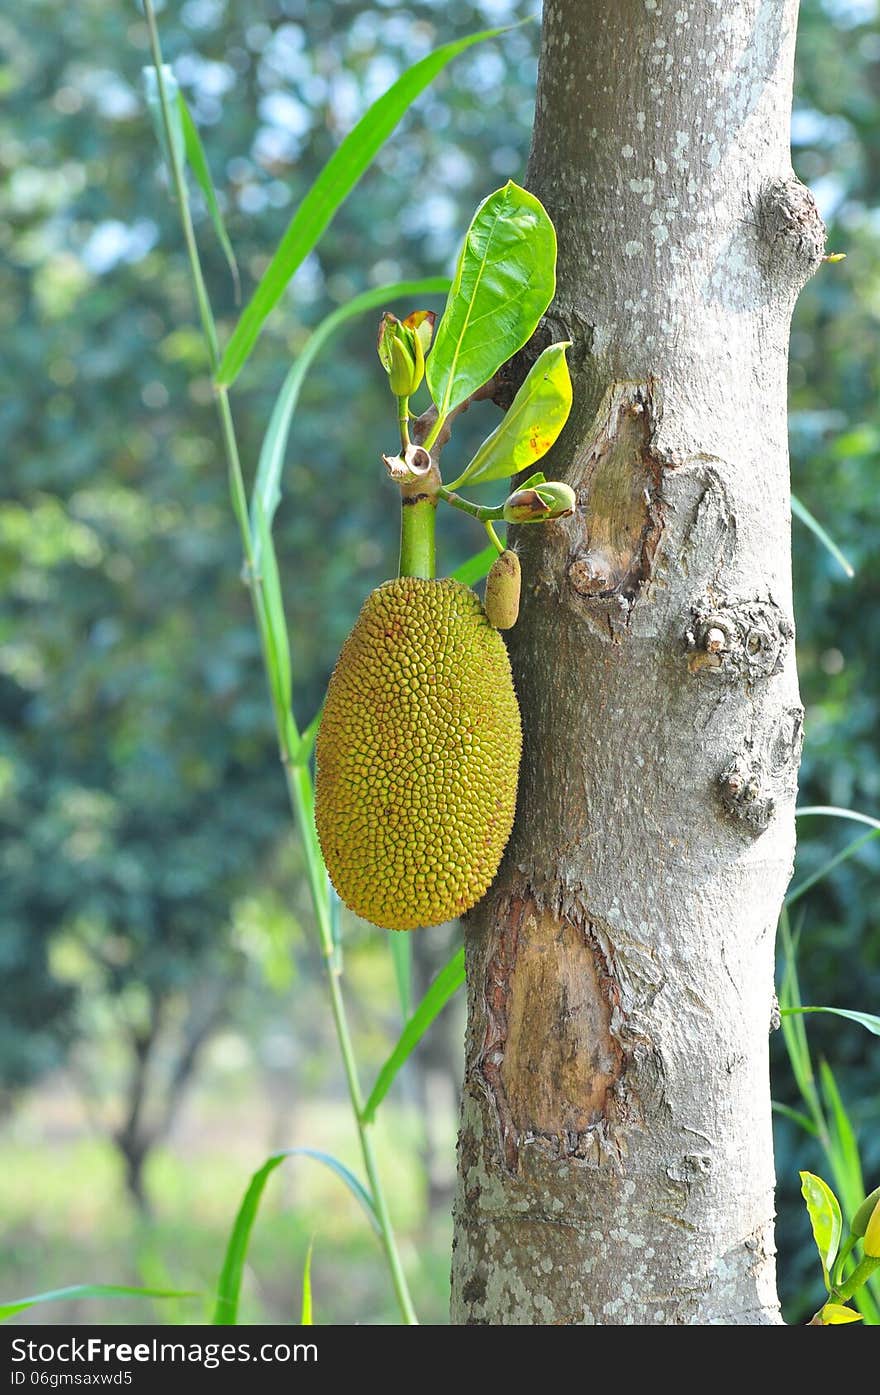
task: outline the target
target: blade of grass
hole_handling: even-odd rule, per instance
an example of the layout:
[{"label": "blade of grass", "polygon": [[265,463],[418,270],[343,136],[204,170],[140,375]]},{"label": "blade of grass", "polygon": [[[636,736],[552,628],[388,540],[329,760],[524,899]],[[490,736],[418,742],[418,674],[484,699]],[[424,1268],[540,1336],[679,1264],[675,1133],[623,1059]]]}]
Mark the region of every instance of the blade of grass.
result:
[{"label": "blade of grass", "polygon": [[412,951],[412,942],[409,934],[391,931],[389,935],[389,948],[393,964],[396,984],[402,1017],[405,1023],[411,1015]]},{"label": "blade of grass", "polygon": [[227,346],[217,373],[217,385],[230,386],[247,360],[266,319],[283,294],[291,278],[316,243],[335,214],[418,95],[454,57],[475,44],[501,35],[506,30],[494,27],[441,46],[405,71],[380,99],[373,103],[328,161],[301,202],[253,296],[243,313]]},{"label": "blade of grass", "polygon": [[805,806],[796,808],[795,817],[816,816],[828,816],[862,823],[876,830],[880,830],[880,820],[861,812],[837,806]]},{"label": "blade of grass", "polygon": [[388,284],[362,293],[324,318],[315,328],[287,374],[278,395],[262,444],[252,496],[251,513],[253,527],[256,521],[256,504],[261,503],[269,530],[282,495],[280,485],[292,421],[306,375],[323,347],[348,321],[372,309],[383,307],[394,300],[447,293],[450,283],[447,277],[432,277]]},{"label": "blade of grass", "polygon": [[824,1013],[831,1014],[856,1022],[874,1035],[880,1036],[880,1016],[870,1014],[855,1010],[844,1009],[827,1006],[808,1006],[796,1005],[781,1007],[780,1011],[783,1017],[799,1014]]},{"label": "blade of grass", "polygon": [[291,655],[279,573],[273,540],[260,501],[256,502],[256,537],[260,542],[259,561],[265,610],[268,645],[269,678],[279,712],[286,714],[291,705],[292,693]]},{"label": "blade of grass", "polygon": [[[854,1130],[840,1094],[833,1072],[825,1059],[820,1062],[820,1079],[823,1096],[830,1119],[834,1144],[840,1160],[840,1169],[835,1179],[843,1202],[848,1215],[853,1215],[865,1194],[865,1188],[858,1146]],[[880,1033],[880,1019],[877,1019],[877,1028]]]},{"label": "blade of grass", "polygon": [[240,277],[236,258],[221,213],[207,159],[198,129],[192,117],[182,92],[178,87],[177,100],[187,162],[203,194],[215,233],[225,256],[232,278],[236,305],[240,304],[241,294]]},{"label": "blade of grass", "polygon": [[314,1241],[311,1241],[308,1247],[303,1271],[301,1312],[300,1325],[313,1325],[313,1310],[311,1276],[311,1266]]},{"label": "blade of grass", "polygon": [[846,576],[851,579],[855,574],[854,569],[844,554],[822,526],[797,496],[791,494],[791,506],[792,514],[800,520],[814,535],[832,556]]},{"label": "blade of grass", "polygon": [[171,1299],[196,1298],[202,1296],[197,1292],[157,1289],[111,1284],[94,1283],[70,1286],[34,1295],[0,1305],[0,1322],[4,1321],[18,1313],[38,1305],[61,1300],[97,1297],[101,1298],[134,1297],[152,1299]]},{"label": "blade of grass", "polygon": [[236,1325],[241,1288],[250,1239],[259,1206],[269,1177],[285,1160],[299,1156],[309,1157],[321,1162],[335,1173],[346,1185],[363,1208],[374,1229],[380,1234],[379,1224],[372,1201],[364,1186],[350,1170],[336,1158],[322,1151],[305,1148],[295,1148],[272,1155],[253,1175],[243,1198],[230,1235],[218,1285],[213,1325]]},{"label": "blade of grass", "polygon": [[812,1136],[817,1136],[817,1131],[815,1126],[808,1116],[779,1101],[772,1100],[771,1105],[773,1112],[790,1120]]},{"label": "blade of grass", "polygon": [[362,1118],[367,1122],[373,1122],[379,1104],[383,1100],[400,1069],[437,1016],[465,981],[464,952],[461,948],[437,975],[413,1014],[406,1024],[396,1045],[379,1072],[372,1091],[362,1111]]},{"label": "blade of grass", "polygon": [[826,877],[832,870],[855,854],[865,845],[880,836],[880,829],[872,829],[871,831],[855,839],[845,848],[823,864],[817,871],[806,878],[789,891],[785,899],[785,904],[789,907],[815,885]]},{"label": "blade of grass", "polygon": [[463,563],[451,573],[451,578],[469,586],[473,585],[487,575],[497,556],[498,552],[493,545],[489,545]]}]

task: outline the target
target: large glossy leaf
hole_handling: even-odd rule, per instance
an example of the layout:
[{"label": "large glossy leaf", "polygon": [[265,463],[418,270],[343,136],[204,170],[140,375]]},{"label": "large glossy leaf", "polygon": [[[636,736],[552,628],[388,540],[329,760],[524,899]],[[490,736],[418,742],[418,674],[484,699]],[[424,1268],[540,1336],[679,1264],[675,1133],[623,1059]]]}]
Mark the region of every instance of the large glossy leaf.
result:
[{"label": "large glossy leaf", "polygon": [[791,506],[792,514],[796,517],[808,528],[831,555],[848,578],[852,578],[855,574],[854,569],[841,550],[818,521],[797,496],[791,494]]},{"label": "large glossy leaf", "polygon": [[234,381],[254,346],[267,317],[281,297],[295,272],[315,245],[332,218],[418,95],[454,57],[474,44],[504,33],[502,28],[486,30],[442,46],[409,68],[370,108],[336,150],[302,200],[252,298],[245,309],[226,348],[217,375],[218,384],[229,385]]},{"label": "large glossy leaf", "polygon": [[464,982],[464,950],[460,949],[440,971],[401,1033],[396,1046],[380,1071],[362,1112],[362,1118],[370,1124],[376,1116],[376,1111],[390,1089],[394,1079],[407,1057],[411,1055],[432,1023]]},{"label": "large glossy leaf", "polygon": [[427,383],[441,419],[493,376],[500,366],[528,341],[555,292],[556,235],[551,221],[539,200],[512,181],[488,197],[478,208],[463,244],[446,308],[437,328],[426,368]]},{"label": "large glossy leaf", "polygon": [[154,1299],[175,1299],[200,1297],[197,1292],[156,1289],[110,1284],[94,1283],[70,1286],[37,1294],[0,1305],[0,1322],[32,1307],[56,1301],[97,1297],[104,1298],[132,1297]]},{"label": "large glossy leaf", "polygon": [[569,340],[548,346],[536,360],[499,425],[484,441],[460,477],[448,487],[456,489],[465,483],[479,484],[510,476],[530,467],[545,455],[557,438],[568,417],[572,401],[572,387],[565,355]]},{"label": "large glossy leaf", "polygon": [[840,1207],[836,1197],[823,1179],[807,1171],[800,1171],[801,1188],[806,1204],[817,1249],[819,1253],[826,1285],[830,1289],[829,1275],[838,1251],[843,1227]]},{"label": "large glossy leaf", "polygon": [[219,1280],[213,1325],[236,1325],[241,1287],[251,1234],[265,1186],[270,1176],[285,1160],[298,1156],[305,1156],[319,1161],[332,1170],[346,1185],[364,1209],[374,1229],[379,1233],[379,1226],[372,1201],[364,1186],[348,1168],[333,1156],[323,1152],[306,1148],[295,1148],[272,1155],[253,1175],[244,1196],[231,1231]]},{"label": "large glossy leaf", "polygon": [[320,352],[332,337],[351,319],[369,310],[379,308],[397,300],[446,293],[450,283],[446,277],[433,277],[387,284],[362,293],[329,314],[316,326],[285,378],[275,403],[262,445],[254,485],[251,512],[255,549],[258,557],[257,500],[261,503],[267,525],[270,529],[281,497],[280,485],[287,445],[294,415],[305,378]]},{"label": "large glossy leaf", "polygon": [[815,1013],[823,1013],[835,1015],[857,1023],[873,1034],[880,1036],[880,1016],[858,1011],[825,1006],[794,1006],[781,1008],[782,1016]]}]

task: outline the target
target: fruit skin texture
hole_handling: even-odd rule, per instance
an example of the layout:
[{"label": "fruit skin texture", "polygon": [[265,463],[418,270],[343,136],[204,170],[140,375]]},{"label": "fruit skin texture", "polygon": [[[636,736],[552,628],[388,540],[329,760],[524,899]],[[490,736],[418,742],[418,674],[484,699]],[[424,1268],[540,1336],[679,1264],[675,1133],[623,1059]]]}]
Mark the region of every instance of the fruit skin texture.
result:
[{"label": "fruit skin texture", "polygon": [[340,898],[361,917],[383,928],[402,930],[437,924],[463,914],[484,895],[495,875],[513,824],[521,743],[520,716],[506,649],[473,591],[456,581],[401,577],[371,592],[342,650],[330,682],[317,741],[316,824],[327,869]]}]

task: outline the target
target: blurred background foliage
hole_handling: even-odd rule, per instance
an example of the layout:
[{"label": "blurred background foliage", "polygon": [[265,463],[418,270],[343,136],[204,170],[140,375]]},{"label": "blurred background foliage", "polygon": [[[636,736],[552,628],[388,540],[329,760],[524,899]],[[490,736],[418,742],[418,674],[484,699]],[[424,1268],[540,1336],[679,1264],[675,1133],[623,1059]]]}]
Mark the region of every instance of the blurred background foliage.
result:
[{"label": "blurred background foliage", "polygon": [[[356,1158],[277,758],[187,272],[140,88],[148,35],[135,3],[32,0],[0,18],[0,423],[6,463],[0,494],[0,1115],[0,1298],[87,1279],[211,1288],[228,1226],[247,1177],[272,1146],[299,1142]],[[876,0],[803,0],[792,142],[796,169],[814,190],[843,264],[822,269],[800,298],[791,346],[792,462],[794,486],[857,567],[850,582],[797,522],[794,541],[799,655],[807,718],[801,801],[880,811],[880,516],[875,485],[880,423],[880,27]],[[248,296],[304,189],[364,107],[434,44],[532,11],[518,0],[432,0],[403,6],[327,0],[169,0],[160,14],[165,49],[201,130]],[[538,29],[533,23],[460,57],[417,104],[301,270],[233,394],[244,458],[252,467],[277,389],[312,324],[359,291],[392,279],[445,271],[475,202],[508,177],[523,177],[532,114]],[[396,503],[376,464],[393,430],[369,320],[353,326],[307,382],[289,456],[276,535],[292,623],[299,719],[309,720],[363,595],[395,566]],[[245,1320],[288,1321],[296,1311],[297,1274],[312,1234],[317,1321],[390,1321],[395,1313],[372,1237],[337,1182],[298,1161],[271,1189],[255,1238]],[[445,1321],[461,1004],[445,1015],[397,1088],[378,1131],[421,1316]],[[879,841],[872,842],[797,905],[804,1000],[876,1011],[880,1002]],[[790,1321],[816,1307],[816,1272],[796,1169],[823,1170],[815,1145],[784,1120],[778,1126],[780,1284]],[[869,1184],[880,1180],[877,1041],[835,1018],[811,1018],[811,1042],[832,1063],[858,1131]],[[344,939],[359,1054],[378,1065],[400,1027],[385,937],[347,920]],[[801,821],[798,876],[818,868],[858,830],[819,818]],[[213,302],[226,333],[237,315],[229,272],[203,211],[198,224]],[[45,1310],[53,1319],[122,1321],[144,1311],[92,1303]],[[454,931],[419,938],[416,971],[422,985],[448,953]],[[445,571],[483,543],[465,519],[446,532]],[[798,1104],[780,1042],[773,1041],[774,1095]],[[201,1317],[184,1303],[157,1311],[156,1321]]]}]

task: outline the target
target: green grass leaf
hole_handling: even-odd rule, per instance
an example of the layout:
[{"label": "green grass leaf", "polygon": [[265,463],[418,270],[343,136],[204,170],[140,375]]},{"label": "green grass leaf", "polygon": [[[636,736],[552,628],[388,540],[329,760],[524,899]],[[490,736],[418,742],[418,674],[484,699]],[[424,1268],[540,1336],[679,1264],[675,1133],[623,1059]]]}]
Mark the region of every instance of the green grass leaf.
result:
[{"label": "green grass leaf", "polygon": [[858,1011],[825,1006],[811,1006],[784,1006],[780,1010],[783,1017],[799,1014],[822,1013],[832,1014],[856,1022],[874,1035],[880,1036],[880,1016],[870,1014]]},{"label": "green grass leaf", "polygon": [[309,370],[325,345],[348,321],[369,310],[383,307],[397,300],[446,293],[450,283],[446,277],[432,277],[387,284],[360,294],[325,317],[315,328],[287,374],[277,397],[261,448],[251,503],[252,529],[256,535],[256,512],[258,501],[262,506],[270,530],[281,496],[281,481],[289,435],[302,387]]},{"label": "green grass leaf", "polygon": [[480,484],[507,477],[528,468],[544,456],[556,440],[569,415],[572,401],[572,386],[565,354],[569,341],[549,345],[536,360],[499,425],[483,442],[462,474],[448,488],[457,489],[465,483]]},{"label": "green grass leaf", "polygon": [[488,380],[529,339],[555,292],[556,234],[549,216],[536,198],[512,181],[486,198],[476,212],[462,246],[446,307],[436,330],[433,347],[426,364],[426,381],[439,413],[438,422]]},{"label": "green grass leaf", "polygon": [[[823,1059],[820,1063],[820,1081],[823,1097],[832,1128],[832,1146],[837,1157],[835,1180],[841,1193],[847,1213],[852,1215],[864,1195],[865,1187],[858,1146],[854,1130],[841,1096],[832,1069]],[[878,1031],[880,1031],[880,1019],[876,1019]]]},{"label": "green grass leaf", "polygon": [[309,1244],[306,1256],[303,1273],[301,1314],[300,1325],[313,1325],[313,1310],[311,1276],[311,1266],[314,1241]]},{"label": "green grass leaf", "polygon": [[801,1188],[810,1220],[814,1239],[821,1261],[826,1288],[830,1288],[830,1273],[837,1255],[843,1228],[840,1206],[834,1194],[822,1178],[807,1171],[800,1171]]},{"label": "green grass leaf", "polygon": [[191,115],[182,92],[177,88],[178,115],[181,127],[186,158],[188,164],[202,192],[214,230],[228,264],[233,283],[236,304],[240,303],[240,280],[237,262],[221,213],[207,159],[198,129]]},{"label": "green grass leaf", "polygon": [[292,693],[292,677],[290,647],[279,574],[273,541],[261,502],[256,500],[256,535],[260,543],[259,569],[261,577],[265,619],[266,645],[266,657],[270,681],[277,705],[283,714],[290,709]]},{"label": "green grass leaf", "polygon": [[815,1137],[819,1133],[810,1117],[780,1101],[772,1100],[771,1107],[774,1112],[796,1124],[806,1132]]},{"label": "green grass leaf", "polygon": [[176,1299],[201,1297],[198,1292],[169,1290],[96,1283],[75,1285],[41,1293],[0,1305],[0,1322],[6,1321],[9,1317],[38,1305],[61,1300],[97,1297],[101,1298],[134,1297],[149,1299]]},{"label": "green grass leaf", "polygon": [[388,1091],[396,1075],[442,1009],[465,981],[464,952],[461,948],[439,972],[413,1014],[406,1024],[396,1045],[379,1072],[374,1086],[362,1112],[364,1122],[373,1122],[376,1110]]},{"label": "green grass leaf", "polygon": [[217,374],[217,383],[228,386],[235,380],[257,340],[266,319],[279,300],[298,267],[320,239],[322,233],[415,99],[453,58],[473,45],[504,33],[503,27],[482,31],[440,47],[409,68],[369,109],[333,154],[301,202],[253,296],[244,311],[227,346]]},{"label": "green grass leaf", "polygon": [[330,1154],[307,1148],[294,1148],[274,1154],[253,1174],[238,1211],[228,1242],[223,1265],[219,1279],[213,1325],[235,1325],[237,1321],[241,1287],[252,1230],[265,1187],[270,1176],[287,1159],[302,1156],[318,1160],[329,1168],[344,1182],[363,1208],[377,1233],[381,1233],[372,1200],[361,1182],[344,1164]]},{"label": "green grass leaf", "polygon": [[802,806],[795,809],[795,817],[816,816],[829,816],[861,823],[880,831],[880,820],[861,812],[838,806]]},{"label": "green grass leaf", "polygon": [[825,878],[831,871],[854,855],[865,845],[880,836],[880,828],[876,828],[852,841],[849,845],[824,863],[820,868],[790,890],[785,899],[785,904],[790,907],[803,895],[814,886]]},{"label": "green grass leaf", "polygon": [[412,941],[409,933],[389,931],[389,950],[391,955],[402,1018],[405,1023],[411,1015],[412,953]]},{"label": "green grass leaf", "polygon": [[469,586],[473,586],[478,581],[486,577],[494,562],[499,554],[494,546],[490,544],[458,567],[451,574],[451,578]]},{"label": "green grass leaf", "polygon": [[854,568],[834,541],[797,496],[791,494],[791,506],[792,514],[800,520],[814,535],[832,556],[847,577],[851,579],[855,574]]}]

